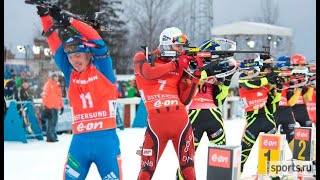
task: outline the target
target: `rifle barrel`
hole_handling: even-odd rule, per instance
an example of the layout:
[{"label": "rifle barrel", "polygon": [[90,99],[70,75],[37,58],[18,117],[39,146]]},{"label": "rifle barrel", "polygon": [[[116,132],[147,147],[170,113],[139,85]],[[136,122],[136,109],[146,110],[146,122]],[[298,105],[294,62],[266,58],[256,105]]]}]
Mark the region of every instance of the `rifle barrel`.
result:
[{"label": "rifle barrel", "polygon": [[261,53],[268,54],[271,52],[267,51],[254,51],[240,50],[226,50],[224,51],[220,50],[222,51],[218,50],[213,50],[209,52],[220,54],[229,53]]},{"label": "rifle barrel", "polygon": [[36,3],[32,1],[28,1],[26,0],[25,3],[27,4],[31,4],[32,5],[36,4]]}]

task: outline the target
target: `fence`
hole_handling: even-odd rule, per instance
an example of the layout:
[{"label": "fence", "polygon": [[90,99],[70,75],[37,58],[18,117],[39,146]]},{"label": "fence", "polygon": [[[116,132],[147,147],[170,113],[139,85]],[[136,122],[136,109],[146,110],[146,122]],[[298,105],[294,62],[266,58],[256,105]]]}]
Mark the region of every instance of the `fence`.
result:
[{"label": "fence", "polygon": [[[118,111],[117,124],[120,129],[131,127],[133,127],[134,121],[140,120],[134,124],[140,124],[134,127],[146,127],[147,124],[146,113],[140,114],[138,119],[136,114],[141,102],[141,97],[133,97],[131,98],[120,98],[117,100],[118,104]],[[237,118],[244,118],[244,111],[241,107],[240,100],[238,96],[234,96],[230,97],[227,97],[221,109],[222,111],[223,119],[226,120]],[[64,107],[64,113],[58,117],[58,123],[56,129],[59,132],[64,131],[68,131],[72,130],[71,126],[72,122],[72,117],[71,110],[69,106],[68,99],[63,97]],[[41,106],[42,99],[33,99],[33,107],[37,107]],[[6,101],[7,107],[9,107],[11,100]],[[140,107],[140,110],[146,107],[142,106],[144,107]],[[16,109],[16,106],[11,108]],[[11,109],[8,109],[8,113],[9,111]]]}]

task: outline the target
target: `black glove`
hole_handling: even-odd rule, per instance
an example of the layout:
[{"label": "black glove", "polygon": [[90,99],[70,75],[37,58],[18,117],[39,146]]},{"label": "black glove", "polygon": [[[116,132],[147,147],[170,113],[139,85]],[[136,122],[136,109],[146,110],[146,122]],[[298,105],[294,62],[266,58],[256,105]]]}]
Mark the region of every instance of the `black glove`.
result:
[{"label": "black glove", "polygon": [[282,90],[284,82],[285,82],[285,79],[282,77],[277,77],[276,80],[276,85],[277,89]]},{"label": "black glove", "polygon": [[37,10],[38,8],[37,14],[41,17],[48,15],[49,15],[49,8],[40,6],[36,6]]},{"label": "black glove", "polygon": [[60,110],[60,115],[62,115],[64,111],[64,107],[63,106]]},{"label": "black glove", "polygon": [[53,19],[54,19],[60,23],[66,26],[70,26],[70,24],[69,20],[70,16],[65,13],[61,12],[61,10],[58,6],[54,5],[53,4],[52,8],[49,9],[49,13]]},{"label": "black glove", "polygon": [[267,78],[269,83],[272,84],[276,84],[276,80],[278,76],[277,77],[277,73],[273,72],[269,73],[266,75],[266,79]]}]

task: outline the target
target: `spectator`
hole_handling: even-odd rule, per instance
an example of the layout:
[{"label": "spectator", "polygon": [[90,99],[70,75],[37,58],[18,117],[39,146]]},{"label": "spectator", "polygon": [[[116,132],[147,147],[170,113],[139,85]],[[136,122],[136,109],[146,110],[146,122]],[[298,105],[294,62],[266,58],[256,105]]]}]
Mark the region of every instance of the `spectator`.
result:
[{"label": "spectator", "polygon": [[124,81],[120,81],[121,89],[121,96],[122,94],[121,98],[126,98],[128,93],[127,91],[126,82]]},{"label": "spectator", "polygon": [[21,85],[21,89],[17,91],[18,93],[16,97],[16,100],[19,101],[31,101],[32,99],[32,97],[30,93],[30,90],[28,81],[25,79],[23,79]]},{"label": "spectator", "polygon": [[5,97],[4,99],[4,117],[5,117],[7,109]]},{"label": "spectator", "polygon": [[127,97],[133,97],[138,96],[138,92],[135,80],[129,80],[131,81],[127,82],[128,86],[127,87],[127,95],[128,93]]},{"label": "spectator", "polygon": [[16,83],[14,79],[15,78],[10,78],[12,79],[7,80],[4,88],[4,95],[6,99],[15,99],[15,95],[17,94],[17,90]]},{"label": "spectator", "polygon": [[7,71],[4,73],[4,79],[11,79],[12,77],[11,73]]},{"label": "spectator", "polygon": [[20,88],[22,85],[23,78],[24,80],[26,77],[26,73],[22,71],[23,72],[19,73],[21,74],[16,77],[16,84],[17,88]]},{"label": "spectator", "polygon": [[28,113],[27,112],[28,109],[27,108],[23,102],[24,101],[32,101],[32,97],[30,93],[29,84],[27,80],[26,79],[22,79],[24,80],[21,80],[21,88],[17,88],[19,89],[16,91],[15,99],[18,101],[22,101],[22,104],[17,104],[17,108],[21,117],[23,118],[24,126],[26,130],[27,130],[29,134],[33,134],[33,132],[31,128],[31,125],[27,116]]},{"label": "spectator", "polygon": [[15,80],[15,77],[13,69],[10,69],[10,71],[5,73],[4,74],[4,95],[6,99],[15,99],[15,97],[14,97],[17,93],[17,88]]},{"label": "spectator", "polygon": [[42,104],[44,108],[44,115],[43,119],[46,119],[47,123],[46,135],[47,137],[47,142],[57,142],[58,140],[56,131],[55,131],[58,119],[58,112],[60,108],[60,115],[62,114],[64,109],[63,106],[62,97],[62,93],[59,81],[59,78],[57,74],[52,74],[50,79],[45,83],[44,88],[43,86],[44,91],[42,99]]}]

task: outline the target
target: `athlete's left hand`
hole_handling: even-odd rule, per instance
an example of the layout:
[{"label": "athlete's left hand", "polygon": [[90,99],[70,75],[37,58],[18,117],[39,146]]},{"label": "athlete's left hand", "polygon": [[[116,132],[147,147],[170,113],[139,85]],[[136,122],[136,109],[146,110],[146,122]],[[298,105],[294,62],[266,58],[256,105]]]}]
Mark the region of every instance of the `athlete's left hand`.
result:
[{"label": "athlete's left hand", "polygon": [[53,19],[54,19],[62,24],[66,26],[70,26],[70,24],[69,20],[70,16],[60,10],[62,9],[58,7],[59,6],[53,5],[52,8],[49,9],[49,13]]},{"label": "athlete's left hand", "polygon": [[38,8],[37,14],[41,17],[48,15],[49,15],[49,8],[40,6],[36,6],[37,10]]}]

